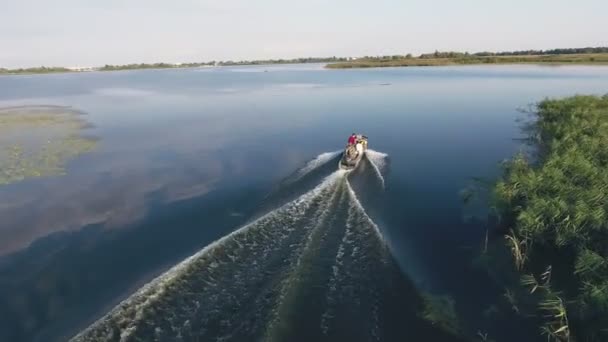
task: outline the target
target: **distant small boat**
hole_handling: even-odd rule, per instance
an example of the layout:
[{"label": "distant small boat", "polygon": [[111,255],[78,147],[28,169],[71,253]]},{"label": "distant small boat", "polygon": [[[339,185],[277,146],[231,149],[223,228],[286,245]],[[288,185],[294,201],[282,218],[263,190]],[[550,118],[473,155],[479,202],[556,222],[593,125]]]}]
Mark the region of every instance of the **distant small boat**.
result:
[{"label": "distant small boat", "polygon": [[363,157],[367,149],[368,139],[366,136],[361,135],[357,135],[356,143],[346,146],[338,165],[339,169],[346,170],[351,170],[355,169]]}]

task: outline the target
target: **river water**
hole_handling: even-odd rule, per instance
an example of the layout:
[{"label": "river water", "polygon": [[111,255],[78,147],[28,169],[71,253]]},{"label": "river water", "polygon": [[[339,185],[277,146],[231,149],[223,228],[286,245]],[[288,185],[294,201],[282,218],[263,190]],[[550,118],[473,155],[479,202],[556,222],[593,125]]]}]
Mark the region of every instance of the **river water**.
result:
[{"label": "river water", "polygon": [[[66,176],[32,179],[0,188],[0,340],[21,341],[66,340],[80,333],[75,340],[191,340],[336,341],[400,340],[457,341],[438,326],[423,319],[425,298],[433,296],[451,303],[460,330],[469,335],[486,331],[495,341],[532,340],[529,328],[508,312],[495,312],[503,290],[472,265],[485,237],[485,224],[466,218],[482,208],[464,208],[458,193],[474,177],[492,179],[500,173],[499,162],[522,149],[520,128],[525,109],[546,97],[608,93],[608,67],[572,66],[476,66],[327,70],[317,64],[107,72],[0,77],[0,107],[38,105],[68,106],[83,113],[91,126],[82,132],[98,139],[97,149],[70,162]],[[350,173],[336,171],[339,154],[351,132],[367,134],[370,150],[358,169]]]}]

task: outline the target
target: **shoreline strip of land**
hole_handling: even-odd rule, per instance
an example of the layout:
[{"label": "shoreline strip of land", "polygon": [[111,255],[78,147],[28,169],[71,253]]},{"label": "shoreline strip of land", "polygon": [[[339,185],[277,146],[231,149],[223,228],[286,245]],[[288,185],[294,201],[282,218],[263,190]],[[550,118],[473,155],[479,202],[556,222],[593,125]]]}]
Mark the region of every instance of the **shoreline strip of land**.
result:
[{"label": "shoreline strip of land", "polygon": [[533,50],[502,52],[480,52],[471,54],[467,52],[436,52],[414,56],[410,54],[402,55],[369,56],[359,57],[313,57],[289,59],[248,60],[238,61],[218,61],[187,63],[139,63],[120,65],[106,65],[98,67],[41,67],[9,69],[0,67],[0,75],[23,75],[80,72],[133,70],[148,69],[176,69],[233,66],[264,65],[289,64],[326,63],[325,68],[334,69],[428,66],[473,65],[506,64],[593,65],[608,65],[608,47],[588,47],[586,48],[579,48],[544,50]]}]

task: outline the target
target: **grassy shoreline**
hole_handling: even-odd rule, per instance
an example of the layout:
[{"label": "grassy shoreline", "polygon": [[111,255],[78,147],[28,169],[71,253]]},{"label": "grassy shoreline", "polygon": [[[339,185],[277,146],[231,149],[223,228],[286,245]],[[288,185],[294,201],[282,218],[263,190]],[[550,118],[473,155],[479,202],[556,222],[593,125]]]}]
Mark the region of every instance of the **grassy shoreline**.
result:
[{"label": "grassy shoreline", "polygon": [[567,65],[571,64],[584,65],[608,65],[608,53],[594,53],[592,54],[571,54],[549,55],[525,55],[503,56],[484,56],[466,55],[451,57],[396,57],[365,58],[343,62],[326,64],[326,68],[331,69],[369,68],[390,67],[432,66],[469,65],[504,64],[542,64]]}]

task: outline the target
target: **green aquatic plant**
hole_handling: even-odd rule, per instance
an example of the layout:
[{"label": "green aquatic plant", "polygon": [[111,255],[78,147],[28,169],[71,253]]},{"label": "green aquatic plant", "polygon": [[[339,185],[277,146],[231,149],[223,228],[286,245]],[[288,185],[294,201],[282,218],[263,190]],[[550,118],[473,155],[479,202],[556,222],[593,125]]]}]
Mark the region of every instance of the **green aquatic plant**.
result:
[{"label": "green aquatic plant", "polygon": [[533,274],[525,274],[521,276],[521,284],[525,287],[530,288],[530,294],[535,293],[538,289],[544,290],[548,289],[551,277],[552,268],[550,265],[545,272],[540,275],[540,282]]},{"label": "green aquatic plant", "polygon": [[0,143],[5,146],[0,149],[0,186],[18,182],[30,178],[61,175],[66,173],[65,166],[67,162],[84,153],[91,151],[96,146],[96,140],[81,136],[79,131],[86,126],[85,122],[78,117],[78,113],[63,108],[51,107],[22,107],[0,110]]},{"label": "green aquatic plant", "polygon": [[545,323],[541,328],[541,332],[546,335],[549,339],[553,339],[559,341],[570,341],[570,330],[566,306],[565,306],[564,301],[558,294],[554,293],[549,289],[547,289],[547,293],[540,302],[539,307],[542,312],[545,319]]},{"label": "green aquatic plant", "polygon": [[505,291],[504,296],[510,305],[512,310],[516,313],[519,314],[521,313],[517,300],[517,298],[515,294],[512,290],[507,288]]},{"label": "green aquatic plant", "polygon": [[91,151],[94,147],[96,143],[94,140],[86,139],[80,137],[72,136],[56,141],[49,142],[36,151],[29,153],[25,153],[23,147],[16,145],[7,147],[5,153],[0,153],[0,185],[4,185],[21,181],[30,178],[61,175],[65,174],[65,163],[78,155]]},{"label": "green aquatic plant", "polygon": [[551,288],[551,283],[552,267],[548,266],[546,270],[540,275],[539,279],[532,274],[526,274],[521,276],[521,284],[528,289],[530,294],[535,294],[539,295],[538,308],[544,320],[544,325],[541,326],[541,332],[549,338],[559,341],[570,341],[570,328],[568,320],[567,309],[562,298],[559,294],[554,292]]},{"label": "green aquatic plant", "polygon": [[526,239],[519,239],[512,230],[511,233],[504,236],[509,246],[514,259],[515,265],[518,270],[522,270],[526,261],[527,257],[527,247],[528,243]]},{"label": "green aquatic plant", "polygon": [[548,340],[566,341],[570,341],[570,337],[569,328],[567,322],[563,325],[561,321],[562,317],[566,317],[565,308],[561,299],[559,300],[542,302],[546,308],[544,309],[551,313],[547,317],[559,319],[555,321],[551,321],[545,325],[541,327],[541,332],[548,337]]},{"label": "green aquatic plant", "polygon": [[480,342],[494,342],[494,340],[489,337],[487,333],[481,331],[477,331],[476,337],[477,337]]},{"label": "green aquatic plant", "polygon": [[[547,99],[538,104],[526,132],[535,148],[535,155],[521,153],[504,163],[504,173],[493,189],[493,205],[499,214],[501,226],[510,228],[505,238],[511,252],[516,269],[522,273],[521,285],[528,289],[528,294],[537,298],[540,316],[544,321],[542,331],[550,340],[567,341],[573,339],[585,341],[607,340],[608,336],[608,245],[608,95],[602,96],[577,96],[557,100]],[[543,264],[552,266],[539,273]]]},{"label": "green aquatic plant", "polygon": [[431,322],[440,329],[458,336],[462,333],[455,306],[454,300],[448,296],[439,296],[425,293],[422,295],[424,307],[421,316],[424,319]]},{"label": "green aquatic plant", "polygon": [[578,256],[576,260],[575,267],[575,274],[583,276],[590,277],[594,276],[608,272],[608,260],[592,250],[584,249]]}]

